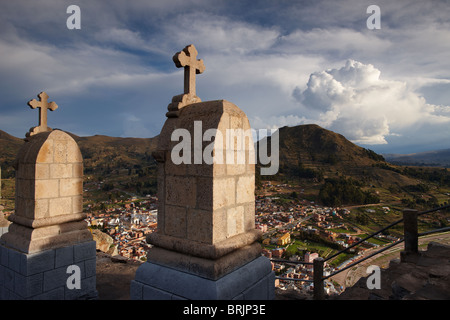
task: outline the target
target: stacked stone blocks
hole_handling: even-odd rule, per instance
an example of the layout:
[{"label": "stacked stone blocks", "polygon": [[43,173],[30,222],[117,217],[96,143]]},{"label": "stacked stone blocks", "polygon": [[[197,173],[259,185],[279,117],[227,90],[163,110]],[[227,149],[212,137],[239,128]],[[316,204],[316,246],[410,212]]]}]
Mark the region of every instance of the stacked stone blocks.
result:
[{"label": "stacked stone blocks", "polygon": [[[75,245],[48,250],[43,251],[38,253],[28,254],[6,247],[0,245],[0,300],[59,300],[92,299],[96,298],[96,258],[95,241],[90,241]],[[67,267],[75,265],[80,268],[80,289],[75,288],[71,289],[67,284],[68,279],[71,275]]]},{"label": "stacked stone blocks", "polygon": [[[168,107],[167,119],[160,133],[157,150],[153,155],[158,162],[158,231],[148,235],[147,240],[152,246],[147,255],[147,261],[137,270],[135,279],[131,284],[131,299],[273,299],[274,285],[274,274],[269,260],[261,256],[260,231],[255,229],[255,158],[251,128],[246,114],[235,105],[225,100],[201,102],[195,94],[195,79],[193,69],[201,73],[204,69],[203,62],[196,59],[197,52],[192,44],[173,57],[176,67],[185,67],[185,91],[183,95],[174,97]],[[180,63],[180,57],[190,56]]]},{"label": "stacked stone blocks", "polygon": [[2,299],[37,299],[56,300],[91,299],[96,298],[96,244],[85,220],[86,216],[83,212],[82,200],[83,169],[81,153],[75,140],[68,134],[59,130],[49,130],[27,136],[26,142],[19,152],[15,163],[16,175],[16,212],[8,217],[11,222],[7,232],[0,237],[0,295]]},{"label": "stacked stone blocks", "polygon": [[91,240],[93,236],[88,232],[86,222],[82,220],[87,216],[83,213],[82,202],[83,165],[81,153],[76,143],[67,133],[57,130],[41,133],[31,137],[20,151],[15,164],[17,174],[16,179],[16,206],[15,213],[8,218],[12,222],[7,233],[2,238],[11,247],[23,252],[32,253],[68,244]]}]

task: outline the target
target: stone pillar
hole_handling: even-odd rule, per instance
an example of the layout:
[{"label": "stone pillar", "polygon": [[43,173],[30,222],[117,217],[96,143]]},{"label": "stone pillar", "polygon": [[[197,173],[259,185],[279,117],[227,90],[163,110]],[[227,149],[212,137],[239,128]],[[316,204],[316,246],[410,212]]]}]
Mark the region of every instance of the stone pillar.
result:
[{"label": "stone pillar", "polygon": [[[28,137],[26,142],[19,152],[15,165],[16,173],[16,212],[8,217],[11,222],[8,232],[1,237],[0,255],[0,286],[2,299],[79,299],[96,297],[96,246],[84,220],[86,216],[83,212],[82,199],[83,170],[82,157],[77,144],[69,134],[59,130],[53,130],[39,133]],[[80,286],[67,285],[72,279],[75,284],[80,280]]]},{"label": "stone pillar", "polygon": [[181,105],[174,111],[172,103],[168,108],[170,112],[159,137],[158,150],[153,154],[158,163],[158,230],[147,237],[147,241],[154,246],[148,251],[147,260],[137,271],[131,286],[131,299],[194,299],[198,300],[213,299],[274,299],[274,274],[269,260],[261,254],[261,247],[258,241],[262,233],[255,229],[255,172],[253,142],[249,122],[244,112],[227,100],[218,100]]},{"label": "stone pillar", "polygon": [[418,211],[411,209],[404,209],[403,212],[404,234],[404,250],[400,252],[400,258],[402,262],[415,262],[419,256],[420,253],[418,249]]}]

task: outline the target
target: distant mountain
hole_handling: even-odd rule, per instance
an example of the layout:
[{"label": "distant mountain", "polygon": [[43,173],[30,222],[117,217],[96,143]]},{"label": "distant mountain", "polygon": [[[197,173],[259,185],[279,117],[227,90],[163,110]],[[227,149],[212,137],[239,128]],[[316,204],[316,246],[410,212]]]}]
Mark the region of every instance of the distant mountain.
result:
[{"label": "distant mountain", "polygon": [[[366,186],[374,186],[387,188],[392,185],[401,186],[415,185],[421,182],[416,175],[407,174],[403,167],[399,167],[388,163],[382,156],[370,150],[357,146],[341,135],[312,124],[292,127],[284,127],[279,130],[279,172],[275,178],[304,179],[310,181],[323,182],[326,178],[349,177],[359,181]],[[156,148],[158,137],[148,138],[123,138],[100,135],[81,137],[71,134],[79,145],[83,156],[85,174],[94,174],[101,178],[107,178],[115,187],[119,184],[127,190],[131,190],[135,187],[142,190],[154,190],[156,182],[156,163],[151,154]],[[12,136],[0,130],[0,163],[3,177],[13,176],[12,164],[24,140]],[[267,142],[263,138],[258,144]]]},{"label": "distant mountain", "polygon": [[[151,138],[130,138],[112,137],[100,135],[81,137],[69,133],[77,142],[83,156],[85,173],[109,173],[113,170],[118,169],[137,169],[154,164],[154,160],[151,156],[152,151],[156,149],[157,137]],[[0,130],[0,164],[2,167],[2,176],[7,177],[12,175],[12,165],[20,148],[24,144],[24,139],[20,139],[12,136],[5,132]]]},{"label": "distant mountain", "polygon": [[[387,163],[382,155],[378,154],[371,150],[360,147],[351,142],[341,135],[314,124],[279,128],[280,168],[279,172],[281,176],[304,178],[312,178],[318,180],[337,177],[349,177],[377,186],[396,184],[397,185],[407,185],[416,184],[417,180],[403,175]],[[267,143],[263,139],[260,143]]]},{"label": "distant mountain", "polygon": [[24,140],[15,137],[10,135],[4,131],[0,130],[0,165],[2,168],[2,177],[7,177],[13,175],[13,170],[12,166],[18,151],[24,142]]},{"label": "distant mountain", "polygon": [[388,154],[384,155],[387,161],[393,164],[403,165],[422,166],[433,166],[450,168],[450,149],[443,149],[439,150],[417,153],[407,154]]},{"label": "distant mountain", "polygon": [[111,137],[102,135],[98,135],[85,137],[80,137],[72,135],[79,146],[83,156],[85,173],[89,173],[94,172],[99,173],[119,169],[140,169],[156,163],[151,154],[156,149],[157,141],[157,137],[151,138],[129,138]]}]

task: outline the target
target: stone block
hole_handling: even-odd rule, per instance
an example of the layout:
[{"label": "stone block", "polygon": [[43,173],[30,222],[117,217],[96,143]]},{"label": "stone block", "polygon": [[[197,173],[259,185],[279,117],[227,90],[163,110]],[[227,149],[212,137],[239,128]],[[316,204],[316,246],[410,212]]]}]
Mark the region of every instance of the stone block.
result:
[{"label": "stone block", "polygon": [[[43,288],[44,292],[52,290],[59,287],[65,287],[67,283],[67,279],[69,278],[72,273],[67,273],[68,266],[61,267],[50,270],[43,273]],[[78,263],[74,265],[77,265],[80,269],[81,275],[81,279],[84,278],[84,263]]]},{"label": "stone block", "polygon": [[85,242],[78,244],[74,245],[74,262],[76,263],[80,261],[89,260],[96,257],[96,242],[94,241],[87,241],[89,242]]},{"label": "stone block", "polygon": [[169,292],[161,290],[158,289],[150,286],[143,286],[142,300],[172,300],[172,298],[173,294]]},{"label": "stone block", "polygon": [[78,146],[74,140],[72,140],[72,141],[68,143],[67,150],[66,149],[67,161],[69,163],[82,163],[83,161],[82,155]]},{"label": "stone block", "polygon": [[82,178],[71,178],[67,179],[60,179],[59,182],[59,197],[77,196],[82,195],[83,189],[82,191],[83,185],[83,183]]},{"label": "stone block", "polygon": [[5,266],[7,267],[9,264],[9,256],[8,249],[2,245],[0,243],[0,265]]},{"label": "stone block", "polygon": [[[38,163],[50,163],[54,162],[53,156],[54,152],[54,142],[52,139],[48,139],[50,140],[47,140],[40,146],[36,143],[36,147],[39,147],[37,157],[35,158],[35,162]],[[34,159],[26,159],[30,162],[28,163],[33,163],[34,161],[33,162]],[[33,152],[30,152],[30,156],[33,156]]]},{"label": "stone block", "polygon": [[205,177],[198,177],[197,180],[197,185],[196,183],[197,189],[196,193],[197,195],[196,205],[195,207],[199,209],[210,210],[214,209],[213,208],[213,182],[211,178]]},{"label": "stone block", "polygon": [[169,159],[166,159],[166,161],[164,164],[165,168],[164,169],[167,174],[174,175],[183,176],[187,174],[187,168],[185,164],[183,163],[178,164],[174,164],[171,158],[171,155],[169,155]]},{"label": "stone block", "polygon": [[268,298],[268,286],[267,284],[268,278],[267,276],[261,279],[252,286],[244,291],[242,299],[245,300],[264,300]]},{"label": "stone block", "polygon": [[220,177],[226,175],[227,166],[225,162],[225,160],[216,160],[216,159],[213,161],[221,161],[219,162],[215,162],[213,166],[213,176],[216,177]]},{"label": "stone block", "polygon": [[228,233],[227,228],[227,209],[223,208],[223,209],[214,210],[212,214],[213,214],[213,243],[215,243],[223,240],[227,238]]},{"label": "stone block", "polygon": [[244,217],[243,215],[244,223],[244,230],[246,231],[255,229],[255,203],[254,201],[250,203],[248,203],[243,205],[244,211]]},{"label": "stone block", "polygon": [[[38,253],[30,254],[19,252],[9,248],[5,248],[1,250],[2,256],[6,249],[8,256],[8,266],[1,266],[0,277],[2,280],[0,283],[1,295],[6,299],[51,299],[55,300],[72,299],[87,299],[87,297],[95,298],[97,294],[96,289],[96,271],[95,242],[92,241],[83,245],[72,246],[44,251]],[[67,273],[68,266],[75,264],[72,259],[75,252],[75,247],[83,252],[88,248],[95,248],[92,256],[86,260],[80,260],[76,264],[80,268],[81,290],[74,290],[70,292],[65,292],[67,288],[67,279],[71,276],[71,272]],[[86,254],[78,253],[78,258],[87,256]]]},{"label": "stone block", "polygon": [[[178,270],[203,277],[209,279],[217,279],[231,272],[243,264],[247,263],[261,255],[261,246],[257,243],[252,243],[252,244],[245,246],[223,255],[220,255],[214,260],[209,259],[199,255],[195,256],[189,253],[185,253],[173,251],[153,246],[148,252],[147,257],[147,261],[169,267]],[[199,248],[193,248],[193,250],[197,250]],[[185,252],[189,252],[189,250],[184,250]]]},{"label": "stone block", "polygon": [[11,291],[14,291],[14,287],[15,275],[14,271],[8,268],[6,268],[4,269],[3,280],[3,287]]},{"label": "stone block", "polygon": [[66,285],[64,288],[64,300],[79,300],[81,299],[86,300],[90,300],[98,298],[98,294],[96,290],[96,277],[94,276],[81,279],[80,289],[69,289]]},{"label": "stone block", "polygon": [[212,244],[213,240],[213,226],[212,215],[211,211],[203,210],[191,209],[187,209],[187,219],[186,223],[187,227],[187,239],[196,241],[206,243]]},{"label": "stone block", "polygon": [[53,250],[48,250],[37,253],[29,254],[21,253],[21,264],[20,268],[19,273],[23,275],[28,276],[54,269],[55,259],[55,250],[51,249]]},{"label": "stone block", "polygon": [[255,188],[255,179],[254,175],[245,175],[237,178],[236,189],[236,202],[237,204],[241,204],[253,202],[255,201],[255,196],[254,192]]},{"label": "stone block", "polygon": [[74,263],[74,250],[73,246],[65,246],[67,247],[63,247],[55,249],[55,268],[57,268],[70,265]]},{"label": "stone block", "polygon": [[[49,207],[49,199],[37,199],[36,201],[35,199],[34,214],[34,218],[38,219],[45,218],[50,216]],[[28,216],[29,218],[33,218],[33,215],[30,211],[30,213]]]},{"label": "stone block", "polygon": [[43,179],[41,180],[36,180],[35,183],[34,193],[35,199],[51,198],[56,197],[58,196],[59,184],[58,180],[52,179]]},{"label": "stone block", "polygon": [[42,294],[35,296],[32,297],[32,300],[64,300],[64,287],[59,287],[50,291],[42,293]]},{"label": "stone block", "polygon": [[33,219],[35,212],[35,202],[32,198],[28,198],[16,197],[16,201],[15,206],[16,204],[16,209],[14,214],[9,217],[18,216],[25,217],[29,219]]},{"label": "stone block", "polygon": [[235,195],[236,191],[235,186],[235,179],[231,177],[226,177],[214,179],[213,186],[214,190],[213,195],[213,210],[223,208],[229,206],[233,206],[235,203]]},{"label": "stone block", "polygon": [[235,153],[233,162],[227,162],[226,168],[227,176],[237,176],[242,175],[246,173],[246,165],[237,163],[237,160],[236,155]]},{"label": "stone block", "polygon": [[86,260],[84,261],[85,269],[85,276],[86,278],[90,278],[96,276],[96,258],[92,258],[94,259]]},{"label": "stone block", "polygon": [[[131,298],[137,298],[141,297],[144,299],[172,299],[175,297],[182,299],[199,300],[231,300],[237,298],[252,299],[256,297],[260,300],[267,300],[273,298],[274,282],[268,285],[269,281],[273,279],[270,261],[264,257],[258,257],[230,273],[216,280],[212,280],[208,279],[153,263],[146,262],[137,269],[135,283],[131,287]],[[141,296],[140,292],[146,292]]]},{"label": "stone block", "polygon": [[195,207],[196,203],[196,181],[192,177],[176,176],[166,176],[165,181],[165,202],[168,204],[183,206]]},{"label": "stone block", "polygon": [[14,292],[18,295],[25,299],[43,293],[43,274],[39,273],[31,276],[25,276],[15,273],[15,283]]},{"label": "stone block", "polygon": [[[46,163],[37,163],[35,166],[35,171],[34,178],[37,179],[47,179],[51,178],[50,169],[50,164]],[[33,178],[33,172],[29,173],[27,172],[31,166],[31,168],[33,168],[33,164],[27,164],[25,169],[24,171],[23,177],[28,179]]]},{"label": "stone block", "polygon": [[143,300],[143,287],[144,287],[143,283],[138,282],[134,280],[132,280],[130,284],[130,300]]},{"label": "stone block", "polygon": [[73,172],[71,177],[83,177],[83,163],[81,162],[77,163],[72,163]]},{"label": "stone block", "polygon": [[21,252],[14,250],[10,249],[12,250],[8,250],[8,263],[7,267],[13,270],[20,270],[21,264],[22,266],[24,256]]},{"label": "stone block", "polygon": [[186,208],[177,206],[166,205],[165,210],[165,216],[164,233],[171,236],[185,238],[187,234],[187,219],[186,221],[187,215]]},{"label": "stone block", "polygon": [[63,215],[69,215],[73,213],[72,210],[73,209],[72,202],[72,198],[70,197],[60,197],[56,198],[48,199],[49,203],[49,207],[48,212],[50,217],[53,217]]},{"label": "stone block", "polygon": [[230,237],[244,232],[244,208],[241,206],[237,206],[239,207],[234,207],[227,209],[227,237]]},{"label": "stone block", "polygon": [[26,199],[34,199],[35,195],[35,185],[33,180],[29,179],[16,179],[16,195],[20,195],[21,198]]},{"label": "stone block", "polygon": [[4,276],[5,270],[6,266],[5,268],[4,266],[0,264],[0,291],[1,289],[4,285]]},{"label": "stone block", "polygon": [[75,213],[82,213],[83,211],[83,199],[82,195],[72,196],[72,212]]},{"label": "stone block", "polygon": [[68,158],[68,142],[63,140],[58,140],[54,145],[54,157],[53,162],[56,163],[67,163],[67,160],[72,158]]},{"label": "stone block", "polygon": [[50,168],[50,178],[54,179],[67,178],[72,178],[73,174],[73,169],[72,164],[60,163],[52,163],[48,165]]}]

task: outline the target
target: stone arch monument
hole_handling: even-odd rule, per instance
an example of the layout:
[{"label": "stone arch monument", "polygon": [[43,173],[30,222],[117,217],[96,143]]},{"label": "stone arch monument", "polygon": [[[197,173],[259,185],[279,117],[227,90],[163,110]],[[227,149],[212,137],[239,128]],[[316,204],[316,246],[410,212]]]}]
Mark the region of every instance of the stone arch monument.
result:
[{"label": "stone arch monument", "polygon": [[[34,99],[29,102],[30,107],[40,109],[39,126],[30,129],[26,136],[26,142],[19,152],[15,162],[16,178],[15,213],[9,216],[11,223],[7,232],[1,238],[1,261],[0,271],[4,279],[0,292],[3,299],[77,299],[96,296],[95,266],[96,260],[96,246],[84,220],[86,216],[83,212],[83,165],[81,153],[75,140],[67,133],[60,130],[53,130],[47,126],[46,109],[56,110],[57,106],[54,102],[47,103],[48,95],[44,91],[39,95],[40,101]],[[79,286],[75,288],[67,284],[70,275],[67,271],[69,267],[80,271]]]},{"label": "stone arch monument", "polygon": [[174,97],[168,107],[167,118],[159,137],[158,150],[153,154],[158,163],[158,231],[148,236],[147,241],[154,246],[148,251],[147,260],[137,271],[131,286],[131,299],[194,299],[198,300],[213,299],[274,299],[274,277],[270,261],[261,255],[260,231],[255,229],[255,172],[253,142],[249,122],[244,112],[232,103],[224,100],[202,102],[195,92],[195,75],[205,71],[203,61],[197,59],[197,50],[191,44],[173,57],[176,66],[185,68],[184,94]]}]

